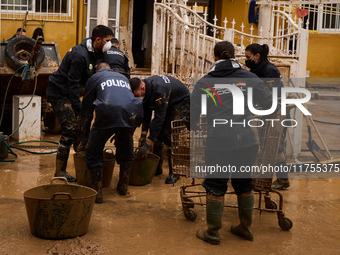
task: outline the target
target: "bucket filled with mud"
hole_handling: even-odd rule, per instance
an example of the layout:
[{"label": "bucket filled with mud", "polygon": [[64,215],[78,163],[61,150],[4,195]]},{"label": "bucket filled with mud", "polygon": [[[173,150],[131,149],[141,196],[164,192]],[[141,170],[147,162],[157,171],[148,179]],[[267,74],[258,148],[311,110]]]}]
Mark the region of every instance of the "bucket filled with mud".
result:
[{"label": "bucket filled with mud", "polygon": [[[77,181],[78,185],[83,185],[88,187],[92,187],[92,182],[90,172],[91,171],[87,168],[86,163],[84,156],[85,152],[81,151],[82,152],[76,152],[74,155],[74,162]],[[103,177],[102,187],[105,188],[110,186],[112,178],[114,168],[115,164],[115,156],[112,149],[105,149],[103,152],[103,165],[102,169]]]},{"label": "bucket filled with mud", "polygon": [[146,157],[142,158],[139,156],[137,151],[135,151],[135,158],[131,165],[131,171],[130,176],[129,185],[140,186],[146,185],[151,183],[156,171],[158,163],[160,159],[157,155],[150,153],[148,153]]},{"label": "bucket filled with mud", "polygon": [[[44,185],[36,187],[26,191],[24,195],[25,204],[29,222],[31,233],[35,236],[46,239],[61,239],[72,238],[83,235],[87,232],[97,192],[90,188],[78,185],[70,184],[67,181],[65,177],[56,177],[51,180],[50,185]],[[56,181],[58,180],[62,181],[62,183]]]}]

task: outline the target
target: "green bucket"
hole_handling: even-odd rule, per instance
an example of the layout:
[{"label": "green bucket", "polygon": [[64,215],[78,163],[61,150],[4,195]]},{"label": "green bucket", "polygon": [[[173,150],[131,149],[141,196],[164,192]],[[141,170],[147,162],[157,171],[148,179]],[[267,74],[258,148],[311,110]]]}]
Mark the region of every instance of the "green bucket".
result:
[{"label": "green bucket", "polygon": [[131,167],[131,171],[130,176],[129,185],[137,186],[141,186],[146,185],[151,183],[156,171],[158,163],[160,159],[157,155],[150,153],[149,152],[145,158],[143,158],[139,157],[137,153],[135,153],[135,160],[132,162]]},{"label": "green bucket", "polygon": [[[76,152],[74,155],[74,162],[77,181],[78,185],[83,185],[92,188],[92,181],[91,179],[90,170],[87,168],[86,163],[84,156],[85,152],[81,151],[82,152]],[[115,164],[115,156],[112,150],[111,149],[107,149],[103,151],[103,165],[102,169],[103,177],[102,187],[105,188],[110,186],[112,178],[114,168]]]}]

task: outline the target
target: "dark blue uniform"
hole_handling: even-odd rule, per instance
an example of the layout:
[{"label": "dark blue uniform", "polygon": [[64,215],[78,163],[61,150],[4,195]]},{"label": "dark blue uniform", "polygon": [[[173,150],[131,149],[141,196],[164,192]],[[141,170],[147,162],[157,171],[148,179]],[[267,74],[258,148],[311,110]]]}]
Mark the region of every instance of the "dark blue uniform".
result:
[{"label": "dark blue uniform", "polygon": [[[182,119],[189,114],[189,108],[190,94],[188,88],[180,81],[170,76],[162,75],[155,75],[144,80],[146,88],[145,89],[145,96],[143,100],[144,113],[143,130],[147,129],[147,127],[150,127],[150,134],[148,138],[153,141],[156,139],[162,142],[167,146],[171,146],[171,121],[178,119]],[[150,123],[152,112],[154,110],[154,118]]]},{"label": "dark blue uniform", "polygon": [[130,79],[130,71],[128,59],[124,54],[124,53],[114,46],[112,46],[110,50],[104,53],[103,59],[103,63],[104,62],[110,65],[110,68],[114,71],[120,73],[124,75],[129,79]]},{"label": "dark blue uniform", "polygon": [[[240,64],[234,60],[219,60],[210,72],[196,83],[190,99],[191,103],[191,111],[190,120],[194,125],[199,119],[201,111],[201,95],[209,91],[217,102],[216,105],[210,97],[207,98],[207,118],[209,126],[205,152],[205,162],[207,166],[214,166],[217,164],[220,166],[235,166],[238,170],[242,166],[250,166],[254,164],[258,149],[258,141],[254,132],[248,125],[217,125],[213,128],[213,119],[227,119],[229,122],[242,123],[244,119],[246,124],[251,116],[246,99],[248,86],[253,88],[253,99],[262,106],[267,109],[271,107],[271,93],[268,89],[257,76],[246,70],[242,69]],[[216,92],[219,96],[222,103],[220,103],[217,97],[209,87],[214,87],[217,84],[230,84],[242,90],[244,97],[244,115],[234,115],[233,112],[233,97],[228,89],[220,89],[216,88]],[[211,192],[216,196],[222,196],[226,193],[229,176],[225,178],[214,179],[210,178],[205,179],[203,185],[207,192]],[[249,173],[242,173],[242,178],[231,178],[232,185],[238,196],[253,189],[252,179]]]},{"label": "dark blue uniform", "polygon": [[[134,96],[131,90],[129,82],[126,77],[107,68],[100,70],[88,80],[82,104],[83,136],[84,141],[89,137],[86,149],[85,157],[89,170],[102,165],[102,152],[105,146],[106,141],[115,133],[116,157],[117,163],[121,164],[123,162],[131,161],[134,159],[133,146],[133,131],[141,124],[143,117],[143,113],[142,100]],[[89,133],[91,123],[93,116],[93,109],[96,115],[90,134]]]}]

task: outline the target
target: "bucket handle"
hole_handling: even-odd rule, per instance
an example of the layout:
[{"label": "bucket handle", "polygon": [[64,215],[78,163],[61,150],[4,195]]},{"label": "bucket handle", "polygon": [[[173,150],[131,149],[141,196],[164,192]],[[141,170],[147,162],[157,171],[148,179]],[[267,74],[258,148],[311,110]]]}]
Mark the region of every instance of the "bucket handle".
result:
[{"label": "bucket handle", "polygon": [[59,180],[64,181],[68,186],[69,184],[66,178],[64,177],[53,177],[50,183],[50,184],[54,184],[52,183],[56,180]]},{"label": "bucket handle", "polygon": [[70,193],[62,192],[58,192],[54,194],[53,195],[51,199],[52,200],[66,200],[64,199],[56,199],[56,196],[60,196],[58,195],[64,196],[68,196],[67,200],[68,199],[69,200],[73,200],[73,199]]}]

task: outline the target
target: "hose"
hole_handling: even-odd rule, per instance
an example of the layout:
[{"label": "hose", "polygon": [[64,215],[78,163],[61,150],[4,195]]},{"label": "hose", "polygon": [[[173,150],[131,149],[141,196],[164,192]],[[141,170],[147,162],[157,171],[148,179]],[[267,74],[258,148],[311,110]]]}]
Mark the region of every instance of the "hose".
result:
[{"label": "hose", "polygon": [[25,67],[25,65],[24,65],[20,67],[14,72],[14,73],[11,77],[8,83],[5,94],[3,104],[1,116],[0,121],[0,126],[1,126],[3,118],[5,106],[6,99],[9,87],[12,80],[15,75],[21,68]]},{"label": "hose", "polygon": [[[49,143],[58,144],[58,142],[48,141],[41,141],[37,140],[39,141],[29,141],[17,142],[9,144],[9,146],[5,141],[6,146],[13,155],[17,156],[11,149],[11,147],[14,148],[30,153],[35,154],[50,154],[55,153],[58,151],[44,152],[36,152],[27,150],[14,145],[16,145],[31,142],[45,142]],[[18,131],[22,124],[24,119],[24,112],[23,110],[28,107],[31,102],[32,101],[36,91],[37,83],[37,75],[33,74],[35,75],[35,83],[33,92],[31,97],[27,105],[19,109],[22,113],[22,117],[21,121],[16,129],[7,137],[11,137]],[[0,126],[1,126],[4,114],[5,105],[6,99],[11,82],[16,73],[21,69],[25,67],[27,68],[27,65],[23,65],[17,69],[11,77],[8,83],[5,94],[2,109],[0,121]],[[14,162],[14,160],[0,160],[3,162]]]},{"label": "hose", "polygon": [[21,150],[27,152],[34,154],[50,154],[55,153],[58,151],[56,150],[57,151],[43,152],[37,152],[31,151],[21,148],[17,146],[14,145],[24,144],[22,143],[37,142],[43,142],[55,144],[59,144],[58,142],[50,141],[44,141],[36,140],[34,141],[29,141],[17,142],[9,144],[9,148],[10,147]]}]

